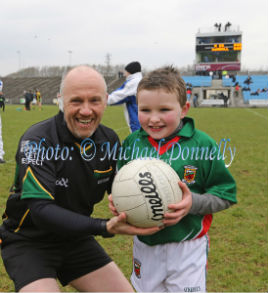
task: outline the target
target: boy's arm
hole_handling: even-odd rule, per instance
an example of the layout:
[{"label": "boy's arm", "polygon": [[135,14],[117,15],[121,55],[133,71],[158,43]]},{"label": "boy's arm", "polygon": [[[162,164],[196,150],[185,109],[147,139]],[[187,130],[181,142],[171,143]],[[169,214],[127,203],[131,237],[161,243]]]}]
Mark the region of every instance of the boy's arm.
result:
[{"label": "boy's arm", "polygon": [[211,194],[204,194],[192,193],[192,206],[189,212],[190,214],[197,215],[203,215],[215,213],[228,208],[235,203],[218,197]]},{"label": "boy's arm", "polygon": [[195,192],[192,189],[192,206],[189,213],[195,215],[203,215],[212,214],[223,210],[228,208],[237,202],[236,197],[236,184],[234,179],[230,172],[226,167],[223,158],[219,157],[220,158],[216,157],[209,160],[202,162],[203,180],[204,191],[200,192],[200,191]]}]

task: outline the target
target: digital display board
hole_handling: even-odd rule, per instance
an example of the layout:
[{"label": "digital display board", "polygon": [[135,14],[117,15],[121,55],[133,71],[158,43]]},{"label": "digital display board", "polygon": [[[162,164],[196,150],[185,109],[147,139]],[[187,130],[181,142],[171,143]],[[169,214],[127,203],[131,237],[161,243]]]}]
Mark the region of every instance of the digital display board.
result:
[{"label": "digital display board", "polygon": [[242,43],[217,43],[213,44],[206,44],[198,45],[196,46],[196,50],[197,52],[204,51],[218,52],[221,51],[241,51],[242,49]]}]

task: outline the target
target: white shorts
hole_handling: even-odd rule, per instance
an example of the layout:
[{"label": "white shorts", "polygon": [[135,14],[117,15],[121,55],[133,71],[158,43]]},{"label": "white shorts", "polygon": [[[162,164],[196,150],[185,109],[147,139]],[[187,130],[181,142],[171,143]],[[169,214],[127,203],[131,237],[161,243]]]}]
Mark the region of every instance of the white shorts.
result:
[{"label": "white shorts", "polygon": [[138,238],[134,236],[133,255],[133,269],[131,277],[132,286],[139,292],[206,292],[206,271],[209,243],[208,236],[206,235],[202,237],[194,240],[185,241],[178,243],[170,243],[162,245],[149,246],[138,240]]}]

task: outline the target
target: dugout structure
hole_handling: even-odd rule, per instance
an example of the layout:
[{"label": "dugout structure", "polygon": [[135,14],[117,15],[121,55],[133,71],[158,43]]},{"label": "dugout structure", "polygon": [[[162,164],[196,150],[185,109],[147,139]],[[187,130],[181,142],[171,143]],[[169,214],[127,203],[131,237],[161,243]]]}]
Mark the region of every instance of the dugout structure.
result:
[{"label": "dugout structure", "polygon": [[242,39],[242,33],[239,28],[239,26],[234,26],[228,22],[226,24],[216,23],[213,27],[209,28],[199,29],[195,39],[195,53],[196,51],[195,60],[195,71],[197,75],[222,75],[226,70],[229,74],[233,72],[235,73],[240,71],[241,65]]}]

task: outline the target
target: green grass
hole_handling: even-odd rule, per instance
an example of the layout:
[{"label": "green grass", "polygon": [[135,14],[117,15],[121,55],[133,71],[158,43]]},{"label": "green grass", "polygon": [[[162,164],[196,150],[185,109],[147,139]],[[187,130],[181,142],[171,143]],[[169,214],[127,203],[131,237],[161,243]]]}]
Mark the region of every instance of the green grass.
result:
[{"label": "green grass", "polygon": [[[210,233],[211,246],[209,256],[207,282],[207,290],[213,292],[267,292],[268,287],[267,258],[267,153],[268,146],[267,133],[268,109],[205,108],[192,108],[188,114],[195,119],[196,127],[206,132],[218,142],[223,138],[231,140],[226,147],[236,148],[236,154],[230,170],[236,180],[238,192],[237,194],[238,204],[228,210],[215,214]],[[15,163],[14,158],[19,138],[28,127],[32,124],[45,119],[57,113],[57,106],[44,106],[43,111],[34,110],[30,112],[18,111],[19,106],[7,106],[5,114],[1,112],[6,165],[0,165],[0,214],[3,213],[9,188],[13,180]],[[129,279],[131,272],[132,250],[132,238],[127,236],[117,236],[111,239],[104,239],[98,236],[98,239]],[[125,138],[128,133],[123,114],[122,107],[108,107],[103,118],[103,123],[118,131],[121,140]],[[1,260],[0,261],[0,292],[14,291],[13,285],[6,273]],[[106,199],[96,206],[95,215],[102,217],[111,217]],[[65,287],[63,291],[71,291],[71,287]]]}]

